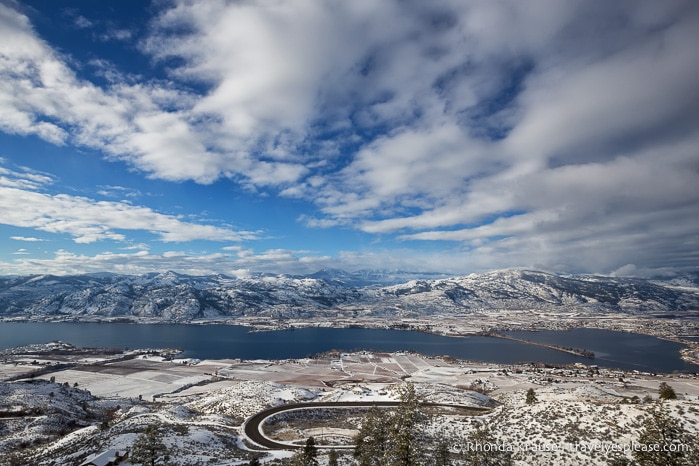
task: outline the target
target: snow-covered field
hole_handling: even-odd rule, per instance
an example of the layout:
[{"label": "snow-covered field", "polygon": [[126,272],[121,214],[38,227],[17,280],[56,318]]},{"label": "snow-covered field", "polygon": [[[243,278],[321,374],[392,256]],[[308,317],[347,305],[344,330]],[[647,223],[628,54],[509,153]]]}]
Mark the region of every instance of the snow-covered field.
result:
[{"label": "snow-covered field", "polygon": [[[514,458],[516,465],[580,464],[605,465],[615,455],[630,458],[630,453],[611,452],[610,447],[628,445],[639,437],[640,420],[660,404],[692,434],[699,433],[699,381],[696,376],[659,376],[584,367],[548,368],[529,366],[503,366],[426,357],[407,353],[369,353],[333,354],[324,358],[278,361],[166,361],[154,355],[116,362],[96,361],[18,381],[0,383],[0,464],[78,464],[90,455],[109,449],[129,450],[148,424],[162,425],[163,443],[171,452],[171,462],[182,465],[199,464],[223,465],[246,464],[254,456],[260,455],[264,463],[291,453],[266,451],[245,438],[242,426],[246,419],[265,408],[299,402],[365,401],[370,402],[398,400],[398,387],[406,381],[414,383],[418,397],[427,402],[493,408],[480,416],[457,411],[432,412],[425,434],[447,439],[454,455],[466,448],[468,435],[479,425],[488,425],[498,443],[515,449]],[[342,437],[349,440],[361,420],[361,413],[348,411],[342,416],[321,418],[309,411],[307,423],[301,411],[287,427],[277,422],[274,435],[292,436],[301,441],[312,434],[328,441]],[[36,367],[16,365],[9,359],[0,369],[0,379],[15,376]],[[679,400],[657,402],[659,383],[666,382],[676,390]],[[527,389],[534,388],[538,401],[530,405],[525,403]],[[351,454],[345,453],[345,464],[352,464]]]}]

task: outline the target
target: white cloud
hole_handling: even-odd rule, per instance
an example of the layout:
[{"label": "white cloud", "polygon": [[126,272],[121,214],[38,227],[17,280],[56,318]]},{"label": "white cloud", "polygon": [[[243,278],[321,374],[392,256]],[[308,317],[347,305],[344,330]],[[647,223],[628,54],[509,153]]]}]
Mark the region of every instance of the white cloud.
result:
[{"label": "white cloud", "polygon": [[59,250],[54,253],[54,258],[42,259],[27,257],[18,258],[11,262],[0,262],[0,267],[9,274],[21,274],[48,273],[61,275],[97,272],[108,270],[114,273],[131,274],[143,274],[158,270],[170,270],[195,275],[201,275],[221,273],[236,276],[247,275],[251,273],[269,271],[271,266],[278,272],[298,273],[307,273],[316,271],[329,263],[328,258],[322,257],[315,258],[311,256],[299,257],[295,251],[272,250],[241,257],[223,253],[203,254],[188,253],[181,251],[168,251],[161,254],[155,254],[144,250],[131,253],[118,253],[106,252],[94,255],[87,255],[75,253],[65,250]]},{"label": "white cloud", "polygon": [[[0,211],[4,212],[0,219],[2,224],[35,229],[40,231],[71,236],[76,243],[91,243],[102,240],[126,241],[124,231],[143,231],[152,233],[163,242],[184,242],[196,240],[227,241],[239,241],[256,239],[259,232],[240,231],[209,225],[186,222],[175,216],[162,214],[147,207],[134,205],[126,202],[97,201],[86,197],[73,196],[65,194],[51,194],[28,189],[32,188],[39,189],[53,180],[48,176],[32,173],[19,172],[0,167]],[[16,236],[12,239],[27,241],[40,241],[38,239]]]},{"label": "white cloud", "polygon": [[148,244],[144,243],[136,243],[138,244],[133,244],[122,248],[120,249],[127,250],[136,250],[141,252],[143,251],[147,251],[151,248]]},{"label": "white cloud", "polygon": [[380,138],[359,151],[353,163],[341,172],[344,192],[353,194],[330,199],[331,205],[323,208],[324,212],[337,216],[350,215],[360,215],[386,207],[390,213],[404,208],[428,209],[435,204],[441,204],[450,198],[463,196],[468,188],[470,178],[482,176],[492,170],[498,162],[495,152],[484,148],[482,144],[469,138],[455,123],[422,130],[406,130],[390,136]]},{"label": "white cloud", "polygon": [[127,198],[136,198],[141,196],[142,194],[140,190],[133,188],[121,186],[99,186],[99,191],[96,193],[106,197]]},{"label": "white cloud", "polygon": [[[462,241],[471,267],[564,264],[571,270],[611,270],[640,256],[651,269],[675,264],[691,268],[697,260],[695,233],[699,216],[698,170],[699,104],[695,85],[699,72],[692,45],[699,39],[699,11],[685,1],[659,5],[644,1],[626,10],[613,6],[535,3],[531,15],[516,5],[503,13],[501,4],[475,2],[459,20],[468,43],[465,61],[472,61],[467,73],[477,76],[486,69],[496,90],[467,75],[443,89],[458,100],[447,100],[437,125],[427,120],[380,137],[359,151],[338,182],[320,188],[315,199],[330,219],[355,218],[360,229],[372,233],[401,232],[401,240]],[[483,124],[493,124],[493,119],[471,118],[491,103],[492,93],[504,92],[502,85],[514,72],[505,64],[516,57],[530,64],[511,96],[503,95],[505,108],[497,111],[495,121],[512,127],[501,139],[482,138]],[[453,122],[459,130],[452,138],[444,133],[444,120]],[[623,16],[624,28],[602,28]],[[458,112],[452,111],[456,101],[467,105]],[[317,217],[308,225],[323,223]]]},{"label": "white cloud", "polygon": [[111,29],[105,33],[100,35],[100,39],[104,41],[109,41],[113,40],[120,41],[126,41],[132,38],[133,34],[132,30],[124,29]]},{"label": "white cloud", "polygon": [[36,190],[40,189],[46,185],[53,182],[53,177],[47,174],[34,171],[24,167],[19,168],[19,171],[6,168],[2,166],[2,165],[7,163],[5,159],[0,158],[0,187],[8,187],[21,189]]},{"label": "white cloud", "polygon": [[[256,232],[236,231],[219,227],[185,222],[176,217],[158,213],[146,207],[135,206],[121,202],[94,201],[88,198],[59,194],[53,195],[0,187],[0,209],[5,213],[0,220],[3,224],[36,229],[41,231],[72,236],[76,243],[90,243],[102,240],[124,241],[126,237],[121,231],[135,230],[151,232],[165,242],[183,242],[197,240],[226,241],[238,241],[256,238]],[[21,205],[22,209],[15,209],[16,205]]]},{"label": "white cloud", "polygon": [[653,277],[672,277],[676,275],[676,271],[671,268],[649,269],[651,268],[640,268],[633,264],[627,264],[610,273],[611,276],[628,277],[655,278]]},{"label": "white cloud", "polygon": [[[0,262],[0,268],[10,274],[22,274],[47,273],[61,275],[109,271],[124,274],[142,274],[154,271],[170,270],[194,275],[223,274],[240,277],[267,272],[293,274],[309,274],[328,267],[339,267],[350,271],[364,269],[422,271],[435,270],[458,273],[468,259],[454,251],[435,254],[426,254],[407,249],[399,250],[381,250],[368,252],[342,251],[335,255],[320,255],[312,251],[274,249],[257,252],[251,249],[244,249],[239,252],[207,253],[186,252],[177,250],[167,251],[159,254],[146,251],[123,253],[106,252],[90,255],[61,250],[56,251],[52,258],[40,259],[29,256],[18,257],[11,262]],[[452,265],[445,268],[444,264],[448,257]]]},{"label": "white cloud", "polygon": [[509,137],[507,142],[516,154],[528,153],[545,159],[554,158],[559,164],[613,156],[612,151],[625,141],[641,139],[645,135],[662,140],[664,132],[672,136],[671,126],[694,124],[699,120],[699,111],[696,107],[696,90],[694,78],[699,74],[699,65],[691,58],[695,52],[693,43],[697,36],[696,28],[699,23],[696,13],[685,18],[678,18],[676,23],[661,32],[641,38],[639,42],[593,61],[571,60],[552,69],[541,69],[530,78],[520,100],[524,110],[522,119]]},{"label": "white cloud", "polygon": [[197,96],[156,84],[146,83],[129,84],[133,79],[110,70],[111,86],[102,88],[78,78],[61,57],[36,35],[26,17],[4,5],[0,5],[0,100],[3,110],[0,114],[0,129],[11,134],[34,135],[55,144],[75,144],[100,150],[114,158],[124,160],[154,177],[175,181],[191,179],[201,183],[209,183],[223,176],[251,181],[253,185],[272,185],[294,181],[306,171],[301,165],[284,161],[260,160],[250,153],[259,144],[256,140],[242,145],[240,140],[231,141],[224,128],[210,124],[209,116],[193,109],[193,105],[201,105]]},{"label": "white cloud", "polygon": [[32,237],[16,236],[12,236],[9,238],[17,241],[34,242],[41,242],[46,241],[43,239]]},{"label": "white cloud", "polygon": [[92,22],[90,21],[86,18],[83,16],[79,15],[74,18],[74,22],[75,26],[81,29],[84,29],[89,28],[93,26]]}]

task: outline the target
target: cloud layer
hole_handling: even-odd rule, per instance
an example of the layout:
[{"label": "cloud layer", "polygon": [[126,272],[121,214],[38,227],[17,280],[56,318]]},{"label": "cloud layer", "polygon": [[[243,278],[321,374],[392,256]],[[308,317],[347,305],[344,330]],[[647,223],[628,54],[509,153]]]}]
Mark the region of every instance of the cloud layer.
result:
[{"label": "cloud layer", "polygon": [[[403,242],[408,249],[443,243],[445,252],[433,254],[434,268],[463,270],[515,266],[537,266],[577,271],[611,271],[631,263],[643,268],[694,268],[699,262],[699,70],[695,44],[699,41],[699,6],[693,1],[547,1],[515,2],[471,1],[401,2],[394,0],[343,2],[281,2],[274,0],[243,2],[177,0],[153,16],[146,35],[135,44],[169,79],[137,78],[112,70],[111,84],[102,86],[78,77],[69,60],[39,37],[26,16],[0,3],[0,130],[11,134],[35,135],[53,144],[91,148],[157,179],[209,183],[226,178],[244,190],[309,201],[316,208],[299,219],[310,228],[344,227]],[[7,223],[71,235],[78,242],[123,238],[124,225],[153,232],[166,242],[205,238],[228,241],[254,238],[256,234],[192,224],[136,206],[39,192],[29,177],[0,184],[0,209],[10,209]],[[20,201],[29,207],[17,213],[10,207]]]}]

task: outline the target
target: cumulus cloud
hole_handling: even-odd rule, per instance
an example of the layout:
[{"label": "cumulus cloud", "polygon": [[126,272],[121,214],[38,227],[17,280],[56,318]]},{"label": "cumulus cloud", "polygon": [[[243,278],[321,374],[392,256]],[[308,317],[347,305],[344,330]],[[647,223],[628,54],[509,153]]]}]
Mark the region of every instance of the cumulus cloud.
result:
[{"label": "cumulus cloud", "polygon": [[[283,161],[260,160],[250,155],[251,148],[258,143],[239,147],[228,143],[221,127],[207,124],[206,115],[191,108],[201,100],[187,91],[156,82],[130,83],[131,77],[121,76],[113,71],[109,74],[112,84],[104,88],[78,78],[65,59],[37,36],[26,16],[0,3],[0,97],[3,107],[0,117],[0,129],[11,134],[34,135],[57,145],[72,144],[101,150],[109,157],[124,160],[153,177],[176,181],[189,179],[208,184],[223,176],[238,177],[252,180],[253,185],[272,185],[294,181],[306,170],[300,165]],[[120,40],[129,38],[120,33]]]}]

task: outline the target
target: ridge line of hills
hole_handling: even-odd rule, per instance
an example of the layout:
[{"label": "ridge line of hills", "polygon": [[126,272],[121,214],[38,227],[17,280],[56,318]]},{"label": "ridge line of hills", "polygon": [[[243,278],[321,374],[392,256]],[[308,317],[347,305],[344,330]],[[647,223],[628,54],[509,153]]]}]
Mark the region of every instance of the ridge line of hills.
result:
[{"label": "ridge line of hills", "polygon": [[417,317],[441,314],[462,314],[503,310],[523,310],[584,312],[588,314],[616,312],[654,316],[678,317],[695,314],[699,309],[699,273],[689,273],[669,279],[624,278],[593,275],[565,276],[530,270],[508,269],[459,277],[398,271],[369,271],[347,272],[335,269],[324,269],[309,276],[260,274],[245,278],[234,278],[223,275],[191,276],[168,271],[137,276],[105,273],[65,276],[43,275],[0,277],[0,317],[10,318],[97,317],[125,317],[161,319],[165,321],[182,322],[204,319],[260,316],[284,318],[380,317],[384,316]]}]

